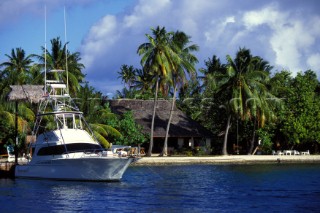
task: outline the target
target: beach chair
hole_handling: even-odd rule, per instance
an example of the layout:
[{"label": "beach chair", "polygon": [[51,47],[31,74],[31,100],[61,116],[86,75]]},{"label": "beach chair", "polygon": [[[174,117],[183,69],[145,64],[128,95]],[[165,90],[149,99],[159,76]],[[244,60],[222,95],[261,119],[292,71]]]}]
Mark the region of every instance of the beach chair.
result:
[{"label": "beach chair", "polygon": [[277,151],[277,155],[284,155],[284,153],[279,150]]},{"label": "beach chair", "polygon": [[293,150],[293,155],[300,155],[300,152],[296,150]]},{"label": "beach chair", "polygon": [[283,153],[285,155],[291,155],[292,154],[292,150],[284,150]]},{"label": "beach chair", "polygon": [[303,152],[301,152],[301,155],[310,155],[310,153],[308,149],[307,151]]}]

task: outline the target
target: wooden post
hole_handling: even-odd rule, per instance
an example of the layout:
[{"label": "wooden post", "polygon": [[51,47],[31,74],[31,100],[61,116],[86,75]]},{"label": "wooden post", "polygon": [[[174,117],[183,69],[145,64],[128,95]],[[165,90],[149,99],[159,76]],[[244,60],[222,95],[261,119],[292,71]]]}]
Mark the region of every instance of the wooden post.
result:
[{"label": "wooden post", "polygon": [[18,101],[16,101],[15,104],[15,142],[14,146],[15,160],[15,164],[18,164]]},{"label": "wooden post", "polygon": [[138,149],[137,153],[138,151],[137,156],[139,156],[140,158],[141,152],[140,142],[138,145]]},{"label": "wooden post", "polygon": [[252,155],[256,155],[255,154],[259,147],[259,145],[258,145],[253,152]]}]

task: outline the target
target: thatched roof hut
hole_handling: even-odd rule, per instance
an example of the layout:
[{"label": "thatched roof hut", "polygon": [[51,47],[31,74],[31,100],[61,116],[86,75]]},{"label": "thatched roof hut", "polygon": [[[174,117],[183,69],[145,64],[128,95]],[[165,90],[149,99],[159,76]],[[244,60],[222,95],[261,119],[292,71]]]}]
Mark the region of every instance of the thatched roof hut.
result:
[{"label": "thatched roof hut", "polygon": [[8,95],[8,100],[11,101],[29,101],[32,103],[39,103],[39,101],[43,99],[43,90],[44,86],[42,85],[11,85],[10,88],[12,89],[11,91]]},{"label": "thatched roof hut", "polygon": [[[116,100],[111,100],[109,101],[111,109],[114,113],[121,114],[126,111],[131,110],[135,119],[135,121],[143,127],[145,132],[149,133],[150,132],[154,100],[143,100],[121,99]],[[206,129],[198,123],[185,115],[182,111],[175,107],[174,110],[171,124],[169,133],[169,137],[185,138],[188,137],[206,137],[211,138],[212,136],[211,132]],[[155,121],[155,126],[154,137],[165,137],[167,123],[169,118],[171,107],[171,101],[165,100],[158,100],[157,105]]]}]

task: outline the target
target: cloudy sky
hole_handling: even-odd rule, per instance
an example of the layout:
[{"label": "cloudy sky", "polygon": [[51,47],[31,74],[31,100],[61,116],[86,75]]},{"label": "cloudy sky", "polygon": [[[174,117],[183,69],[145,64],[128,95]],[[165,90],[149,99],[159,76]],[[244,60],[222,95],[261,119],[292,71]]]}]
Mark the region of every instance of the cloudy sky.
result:
[{"label": "cloudy sky", "polygon": [[223,62],[228,54],[233,57],[240,47],[245,47],[251,50],[252,54],[260,56],[274,66],[274,73],[283,69],[290,70],[294,75],[298,72],[310,69],[316,72],[320,78],[320,1],[315,0],[204,0],[54,0],[0,0],[0,63],[7,60],[6,54],[10,54],[12,48],[21,47],[29,54],[41,54],[41,48],[45,43],[45,5],[47,13],[47,46],[51,45],[49,40],[59,36],[65,42],[64,21],[64,6],[66,10],[67,36],[68,47],[71,52],[81,52],[82,62],[86,67],[84,71],[87,75],[86,80],[98,90],[107,95],[123,88],[117,73],[122,64],[132,65],[140,69],[140,58],[136,52],[139,45],[147,41],[145,35],[152,27],[163,26],[169,31],[180,30],[191,36],[192,42],[200,47],[200,51],[196,54],[199,60],[198,68],[204,67],[204,61],[216,54]]}]

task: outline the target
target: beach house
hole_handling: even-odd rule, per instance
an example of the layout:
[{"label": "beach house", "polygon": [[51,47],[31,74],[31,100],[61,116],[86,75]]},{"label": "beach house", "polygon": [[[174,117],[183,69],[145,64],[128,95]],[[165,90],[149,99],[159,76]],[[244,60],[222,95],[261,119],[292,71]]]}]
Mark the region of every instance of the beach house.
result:
[{"label": "beach house", "polygon": [[[176,107],[174,107],[173,115],[170,128],[168,142],[168,150],[169,152],[175,149],[200,147],[210,148],[212,141],[212,133],[195,121],[190,118],[184,113]],[[121,99],[117,99],[115,100],[109,100],[111,111],[117,114],[121,114],[131,109],[136,122],[143,127],[143,132],[150,133],[151,123],[153,112],[154,100]],[[156,103],[156,112],[154,128],[154,144],[153,151],[154,153],[161,152],[165,138],[167,123],[169,118],[171,107],[171,101],[165,100],[158,100]]]}]

